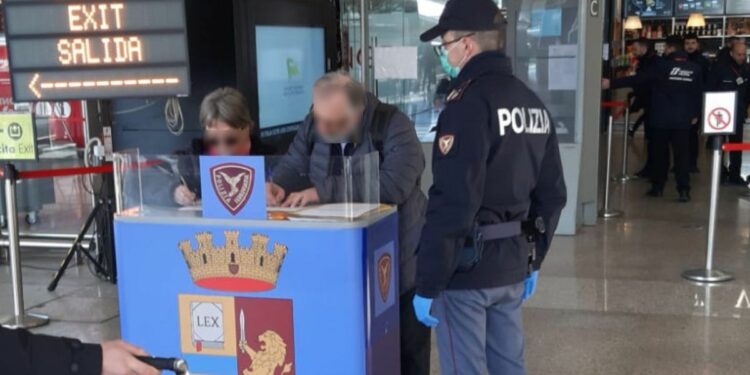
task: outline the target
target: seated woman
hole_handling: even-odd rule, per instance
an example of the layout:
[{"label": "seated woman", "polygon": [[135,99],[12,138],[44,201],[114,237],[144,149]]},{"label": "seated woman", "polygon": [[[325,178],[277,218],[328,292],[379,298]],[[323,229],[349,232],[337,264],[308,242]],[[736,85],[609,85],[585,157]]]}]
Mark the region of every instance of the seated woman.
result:
[{"label": "seated woman", "polygon": [[[196,155],[247,156],[253,151],[251,136],[255,130],[255,125],[250,115],[246,100],[240,92],[232,88],[225,87],[216,90],[207,95],[202,102],[199,115],[201,124],[204,131],[203,138],[194,142],[191,154]],[[182,206],[196,205],[201,195],[201,185],[197,159],[184,156],[180,158],[178,165],[179,181],[173,184],[172,197],[175,204]]]},{"label": "seated woman", "polygon": [[146,205],[160,207],[191,206],[199,204],[201,192],[200,170],[198,160],[198,155],[247,156],[253,151],[252,135],[255,127],[244,97],[240,92],[231,88],[225,87],[213,91],[204,98],[200,110],[200,121],[203,128],[203,138],[194,140],[191,149],[178,152],[176,156],[177,162],[165,162],[141,171],[144,189],[143,200]]}]

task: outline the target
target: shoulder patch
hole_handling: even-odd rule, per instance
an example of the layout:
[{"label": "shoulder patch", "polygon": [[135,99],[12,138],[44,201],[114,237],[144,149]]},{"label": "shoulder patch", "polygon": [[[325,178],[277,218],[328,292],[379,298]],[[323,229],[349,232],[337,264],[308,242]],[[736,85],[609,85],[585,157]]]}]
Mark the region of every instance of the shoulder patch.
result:
[{"label": "shoulder patch", "polygon": [[446,102],[451,102],[456,101],[461,99],[466,90],[471,84],[473,80],[471,79],[467,79],[469,80],[464,81],[461,85],[451,91],[446,98]]},{"label": "shoulder patch", "polygon": [[451,134],[445,134],[440,137],[438,141],[438,147],[442,155],[445,156],[449,154],[452,149],[455,142],[455,136]]}]

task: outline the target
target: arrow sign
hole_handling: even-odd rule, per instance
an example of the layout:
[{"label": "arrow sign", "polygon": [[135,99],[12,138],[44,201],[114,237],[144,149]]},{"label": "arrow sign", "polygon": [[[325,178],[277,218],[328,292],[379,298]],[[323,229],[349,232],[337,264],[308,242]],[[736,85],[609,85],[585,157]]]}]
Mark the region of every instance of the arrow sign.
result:
[{"label": "arrow sign", "polygon": [[37,99],[42,99],[44,91],[59,90],[77,90],[93,88],[130,87],[143,87],[172,86],[179,85],[181,81],[176,77],[133,78],[131,79],[108,79],[86,80],[56,81],[44,81],[38,72],[32,76],[28,86]]}]

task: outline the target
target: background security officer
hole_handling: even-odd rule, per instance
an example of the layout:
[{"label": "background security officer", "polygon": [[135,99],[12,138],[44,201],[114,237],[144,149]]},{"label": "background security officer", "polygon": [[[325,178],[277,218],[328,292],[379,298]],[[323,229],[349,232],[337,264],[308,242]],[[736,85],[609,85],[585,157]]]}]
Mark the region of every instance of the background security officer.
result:
[{"label": "background security officer", "polygon": [[[525,374],[521,306],[525,293],[532,291],[535,278],[553,235],[566,199],[566,194],[558,145],[551,117],[538,97],[512,75],[510,61],[501,51],[504,45],[506,20],[492,0],[448,0],[437,26],[420,35],[424,42],[442,36],[440,51],[442,65],[453,79],[444,110],[439,117],[433,155],[434,183],[430,190],[427,214],[418,255],[417,292],[413,303],[418,319],[426,325],[436,326],[442,374],[499,374],[508,375]],[[542,217],[547,231],[537,238],[536,255],[529,257],[533,253],[521,228],[523,222],[536,217]],[[528,277],[530,286],[525,288],[524,282]]]},{"label": "background security officer", "polygon": [[[691,126],[697,123],[702,105],[703,79],[701,66],[689,61],[687,55],[683,50],[682,38],[671,36],[667,39],[664,52],[665,58],[660,60],[643,74],[614,80],[611,84],[611,88],[630,87],[648,84],[652,86],[650,119],[654,156],[651,177],[652,187],[647,195],[655,197],[662,197],[669,170],[669,153],[671,148],[680,202],[690,201],[690,165],[689,142]],[[610,82],[605,79],[602,84],[605,89],[610,87]]]},{"label": "background security officer", "polygon": [[[718,61],[711,70],[707,82],[707,89],[710,91],[732,91],[737,92],[737,103],[735,125],[736,133],[729,137],[730,141],[739,143],[743,142],[743,128],[747,113],[750,85],[750,68],[746,62],[747,47],[744,41],[739,40],[735,40],[728,50],[728,54],[729,58]],[[747,183],[740,175],[742,161],[742,152],[732,152],[730,155],[730,162],[728,173],[725,177],[729,183],[745,185]]]}]

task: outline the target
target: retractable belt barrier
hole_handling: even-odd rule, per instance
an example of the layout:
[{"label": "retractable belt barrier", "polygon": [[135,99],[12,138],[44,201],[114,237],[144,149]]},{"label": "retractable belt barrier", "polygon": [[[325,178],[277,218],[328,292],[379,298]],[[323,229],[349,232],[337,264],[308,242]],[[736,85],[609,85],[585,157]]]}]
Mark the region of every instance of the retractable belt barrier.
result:
[{"label": "retractable belt barrier", "polygon": [[727,152],[736,151],[750,151],[750,144],[733,143],[721,144],[722,140],[722,136],[713,136],[713,151],[710,198],[709,215],[705,268],[689,270],[683,272],[682,277],[688,280],[703,283],[716,283],[730,281],[735,278],[732,274],[718,269],[714,269],[713,262],[715,243],[716,227],[721,168],[722,150]]},{"label": "retractable belt barrier", "polygon": [[[610,206],[610,186],[612,163],[612,153],[613,133],[614,115],[613,111],[610,111],[608,122],[607,155],[606,166],[604,206],[600,212],[599,216],[605,219],[610,219],[622,216],[623,212],[619,210],[612,209]],[[626,102],[608,101],[602,103],[602,108],[611,109],[623,108],[627,111],[627,106]],[[623,174],[625,174],[626,165],[624,165]],[[627,152],[627,146],[625,146],[625,152]],[[628,138],[626,134],[624,138]]]},{"label": "retractable belt barrier", "polygon": [[[84,175],[106,174],[113,173],[113,165],[100,166],[26,171],[17,171],[12,164],[6,164],[4,169],[0,173],[0,178],[4,179],[6,197],[5,195],[7,221],[9,258],[13,291],[14,315],[0,318],[0,325],[12,328],[33,328],[49,323],[49,318],[43,315],[26,313],[24,305],[23,287],[21,268],[19,232],[17,214],[16,195],[17,181],[22,180],[40,179]],[[51,291],[55,287],[70,260],[70,255],[85,234],[81,233],[73,243],[65,262],[56,276]],[[158,161],[133,163],[129,166],[134,169],[140,167],[148,167],[158,164]]]}]

